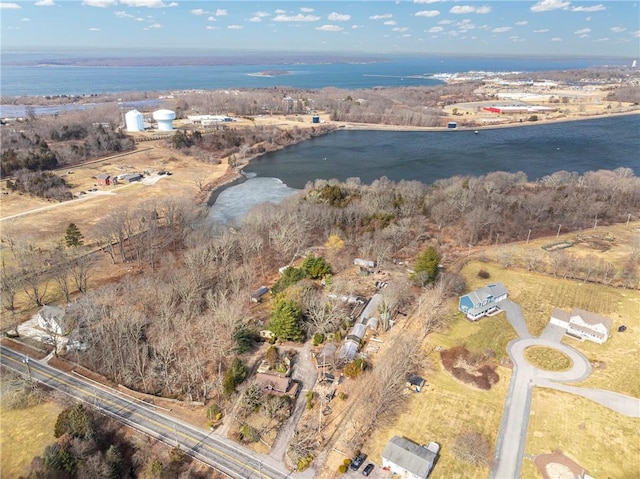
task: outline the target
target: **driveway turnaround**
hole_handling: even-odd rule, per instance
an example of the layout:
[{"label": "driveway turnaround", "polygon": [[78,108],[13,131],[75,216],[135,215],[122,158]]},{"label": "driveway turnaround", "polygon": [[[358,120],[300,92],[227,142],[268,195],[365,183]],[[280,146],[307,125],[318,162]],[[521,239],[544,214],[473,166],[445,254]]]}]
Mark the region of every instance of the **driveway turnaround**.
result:
[{"label": "driveway turnaround", "polygon": [[[532,391],[534,386],[556,389],[588,398],[621,414],[633,417],[640,417],[640,399],[634,398],[609,391],[569,386],[561,383],[580,381],[588,377],[591,372],[590,363],[585,356],[568,345],[560,342],[562,337],[557,330],[548,327],[538,338],[532,337],[527,328],[520,306],[512,301],[504,300],[498,304],[506,313],[508,320],[518,334],[520,338],[510,342],[507,349],[513,364],[513,372],[506,399],[496,445],[494,467],[491,473],[491,479],[512,479],[521,477],[521,468],[524,455],[532,398]],[[557,372],[541,370],[530,364],[524,357],[524,350],[532,346],[542,346],[556,349],[567,355],[572,360],[572,367],[567,371]]]}]

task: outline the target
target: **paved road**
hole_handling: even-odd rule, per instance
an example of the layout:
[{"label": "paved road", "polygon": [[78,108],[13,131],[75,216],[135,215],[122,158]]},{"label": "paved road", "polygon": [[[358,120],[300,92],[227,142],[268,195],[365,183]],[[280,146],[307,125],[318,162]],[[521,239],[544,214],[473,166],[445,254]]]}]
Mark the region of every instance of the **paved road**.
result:
[{"label": "paved road", "polygon": [[270,457],[257,454],[225,439],[214,436],[208,431],[196,428],[169,417],[154,409],[151,405],[141,402],[134,402],[124,396],[75,376],[60,371],[32,359],[25,364],[25,356],[4,346],[0,346],[0,365],[30,376],[35,380],[69,395],[84,402],[130,426],[170,446],[178,444],[188,454],[235,479],[286,479],[293,476],[290,472],[284,470],[279,462]]},{"label": "paved road", "polygon": [[[491,479],[512,479],[521,477],[521,468],[524,455],[532,398],[532,391],[534,386],[551,388],[583,396],[622,414],[633,417],[640,417],[640,400],[609,391],[583,388],[565,385],[561,383],[580,381],[588,377],[591,372],[590,363],[584,355],[567,345],[560,342],[564,333],[553,325],[549,325],[539,338],[532,337],[528,330],[520,306],[509,300],[500,302],[500,307],[506,312],[508,320],[520,337],[508,344],[508,352],[513,364],[513,372],[505,404],[496,446],[494,468],[491,473]],[[533,345],[550,347],[561,351],[571,358],[573,364],[570,370],[561,372],[544,371],[534,367],[524,357],[524,350]]]}]

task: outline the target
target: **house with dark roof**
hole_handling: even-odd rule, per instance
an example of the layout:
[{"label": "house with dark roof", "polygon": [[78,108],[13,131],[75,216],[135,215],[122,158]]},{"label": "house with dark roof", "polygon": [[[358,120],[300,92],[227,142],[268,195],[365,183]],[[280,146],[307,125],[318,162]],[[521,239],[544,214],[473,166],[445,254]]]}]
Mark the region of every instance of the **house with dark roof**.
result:
[{"label": "house with dark roof", "polygon": [[557,308],[553,308],[551,315],[550,323],[556,325],[565,329],[567,335],[580,340],[589,340],[601,344],[607,341],[612,324],[612,320],[597,314],[577,308],[573,308],[570,312]]},{"label": "house with dark roof", "polygon": [[296,398],[299,392],[299,383],[292,380],[291,377],[282,374],[260,373],[260,372],[256,374],[255,380],[258,385],[260,385],[264,392],[268,394],[280,396],[289,396],[292,398]]},{"label": "house with dark roof", "polygon": [[392,474],[409,479],[426,479],[432,470],[439,451],[439,444],[432,442],[425,446],[421,445],[400,436],[394,436],[387,444],[382,453],[382,461],[383,467],[389,470]]},{"label": "house with dark roof", "polygon": [[499,311],[499,307],[497,303],[507,298],[508,294],[507,290],[502,283],[494,283],[471,292],[459,298],[459,310],[465,314],[468,319],[475,321],[486,315],[490,315],[495,312]]}]

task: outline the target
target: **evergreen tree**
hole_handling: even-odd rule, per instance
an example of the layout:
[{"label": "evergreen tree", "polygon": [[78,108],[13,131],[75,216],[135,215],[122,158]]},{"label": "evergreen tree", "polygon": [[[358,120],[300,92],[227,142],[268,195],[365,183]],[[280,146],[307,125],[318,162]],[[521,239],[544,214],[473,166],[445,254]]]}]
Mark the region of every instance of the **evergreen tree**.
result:
[{"label": "evergreen tree", "polygon": [[434,283],[438,271],[438,267],[440,263],[440,257],[434,247],[429,247],[417,257],[414,265],[413,272],[410,278],[416,285],[423,286]]},{"label": "evergreen tree", "polygon": [[298,341],[300,342],[304,340],[304,334],[301,327],[302,317],[302,312],[295,301],[287,300],[283,298],[277,298],[268,327],[269,330],[273,332],[276,337],[283,340]]},{"label": "evergreen tree", "polygon": [[118,479],[121,475],[123,464],[123,459],[121,454],[116,445],[111,445],[106,452],[104,458],[104,465],[103,474],[105,478],[112,479]]},{"label": "evergreen tree", "polygon": [[82,245],[84,236],[79,229],[74,223],[70,223],[66,230],[65,239],[65,243],[67,247],[76,247]]},{"label": "evergreen tree", "polygon": [[309,277],[313,279],[319,279],[331,273],[331,267],[327,261],[322,257],[317,257],[310,255],[306,257],[301,266],[302,271]]}]

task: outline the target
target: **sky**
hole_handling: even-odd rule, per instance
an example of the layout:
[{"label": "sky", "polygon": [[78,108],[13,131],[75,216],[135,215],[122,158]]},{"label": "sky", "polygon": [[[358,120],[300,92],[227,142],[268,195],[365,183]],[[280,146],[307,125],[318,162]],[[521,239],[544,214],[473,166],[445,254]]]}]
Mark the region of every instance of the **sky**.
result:
[{"label": "sky", "polygon": [[579,56],[603,56],[636,58],[640,57],[640,14],[638,1],[543,0],[537,1],[412,0],[256,1],[85,0],[35,0],[29,1],[0,2],[1,47],[3,51],[26,48],[116,49],[124,53],[153,48],[190,50],[211,49],[215,50],[274,51],[379,54],[402,53],[445,54]]}]

